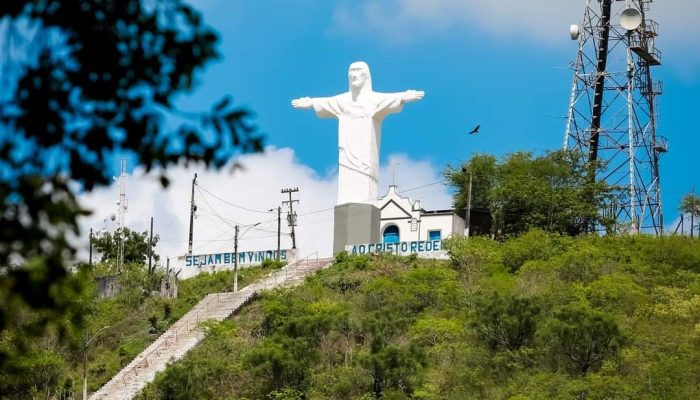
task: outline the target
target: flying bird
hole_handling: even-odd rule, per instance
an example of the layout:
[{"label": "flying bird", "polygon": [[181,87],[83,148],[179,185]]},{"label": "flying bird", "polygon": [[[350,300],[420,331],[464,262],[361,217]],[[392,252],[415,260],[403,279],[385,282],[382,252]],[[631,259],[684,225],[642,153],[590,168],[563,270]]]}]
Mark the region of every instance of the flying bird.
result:
[{"label": "flying bird", "polygon": [[478,133],[480,128],[480,125],[477,125],[472,131],[468,132],[469,135]]}]

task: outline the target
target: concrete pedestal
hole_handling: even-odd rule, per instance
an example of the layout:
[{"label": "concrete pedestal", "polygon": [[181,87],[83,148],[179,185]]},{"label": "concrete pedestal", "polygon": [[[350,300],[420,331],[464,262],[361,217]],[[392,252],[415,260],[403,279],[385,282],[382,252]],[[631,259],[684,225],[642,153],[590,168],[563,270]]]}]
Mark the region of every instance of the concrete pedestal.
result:
[{"label": "concrete pedestal", "polygon": [[334,214],[334,230],[333,253],[334,254],[344,251],[346,245],[376,243],[380,243],[380,228],[381,214],[380,209],[372,205],[360,203],[346,203],[335,207]]}]

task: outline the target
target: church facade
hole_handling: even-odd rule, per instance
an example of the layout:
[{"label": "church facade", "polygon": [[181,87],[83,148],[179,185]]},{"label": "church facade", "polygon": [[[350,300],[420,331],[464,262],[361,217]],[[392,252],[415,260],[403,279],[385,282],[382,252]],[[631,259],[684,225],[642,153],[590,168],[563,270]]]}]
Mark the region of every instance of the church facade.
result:
[{"label": "church facade", "polygon": [[380,236],[382,243],[419,242],[426,241],[431,242],[443,240],[455,234],[464,234],[466,225],[464,219],[453,210],[442,210],[428,211],[422,208],[420,200],[413,201],[409,198],[401,196],[396,185],[391,185],[385,195],[374,202],[374,206],[381,210]]}]

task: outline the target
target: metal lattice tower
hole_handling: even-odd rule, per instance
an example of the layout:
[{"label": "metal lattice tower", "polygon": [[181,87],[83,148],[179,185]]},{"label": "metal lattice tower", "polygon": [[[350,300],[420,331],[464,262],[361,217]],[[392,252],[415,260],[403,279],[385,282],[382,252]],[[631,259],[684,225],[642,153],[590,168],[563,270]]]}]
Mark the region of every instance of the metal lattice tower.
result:
[{"label": "metal lattice tower", "polygon": [[117,271],[119,272],[123,271],[125,250],[125,218],[127,209],[126,188],[126,159],[121,157],[121,171],[119,184],[120,190],[120,196],[117,205],[118,210],[117,217],[118,218],[117,223],[118,224],[116,233],[117,239]]},{"label": "metal lattice tower", "polygon": [[662,93],[662,83],[652,79],[651,67],[662,64],[660,54],[655,45],[659,25],[647,17],[652,0],[587,0],[582,26],[571,26],[571,37],[578,40],[578,52],[573,66],[574,74],[564,141],[564,149],[581,151],[588,156],[589,165],[598,165],[590,170],[591,181],[604,181],[617,188],[614,197],[602,212],[616,221],[616,231],[642,232],[660,235],[663,231],[663,222],[659,168],[659,156],[667,150],[667,141],[657,134],[656,98]]}]

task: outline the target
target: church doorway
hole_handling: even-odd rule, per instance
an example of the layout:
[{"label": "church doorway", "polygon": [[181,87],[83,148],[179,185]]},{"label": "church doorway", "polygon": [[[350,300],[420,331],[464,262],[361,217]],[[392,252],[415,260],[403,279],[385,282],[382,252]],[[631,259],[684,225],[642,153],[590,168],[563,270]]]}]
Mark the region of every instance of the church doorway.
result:
[{"label": "church doorway", "polygon": [[400,241],[399,230],[398,226],[394,225],[389,225],[384,229],[383,236],[383,243],[399,243]]}]

